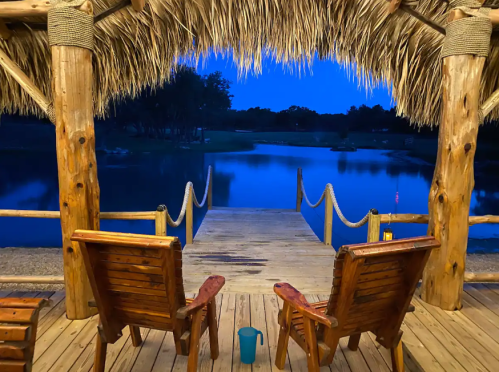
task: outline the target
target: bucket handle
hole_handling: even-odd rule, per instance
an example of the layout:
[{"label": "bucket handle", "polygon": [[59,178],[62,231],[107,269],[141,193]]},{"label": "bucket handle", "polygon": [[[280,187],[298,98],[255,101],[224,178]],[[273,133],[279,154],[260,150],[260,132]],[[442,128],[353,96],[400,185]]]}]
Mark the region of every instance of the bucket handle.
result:
[{"label": "bucket handle", "polygon": [[264,343],[263,338],[263,334],[262,332],[257,330],[257,338],[259,334],[261,337],[260,336],[261,341],[261,345],[265,344]]}]

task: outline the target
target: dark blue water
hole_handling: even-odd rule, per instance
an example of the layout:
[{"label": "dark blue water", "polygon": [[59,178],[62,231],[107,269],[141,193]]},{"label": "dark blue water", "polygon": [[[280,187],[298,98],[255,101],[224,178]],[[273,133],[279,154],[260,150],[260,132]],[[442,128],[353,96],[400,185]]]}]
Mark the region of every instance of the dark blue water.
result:
[{"label": "dark blue water", "polygon": [[[360,150],[354,153],[331,152],[327,149],[263,145],[259,145],[253,151],[233,153],[188,153],[173,155],[139,154],[125,155],[98,155],[98,169],[101,192],[101,211],[152,211],[160,204],[166,204],[175,220],[180,209],[186,182],[192,181],[199,199],[203,194],[208,165],[214,166],[213,202],[215,206],[281,208],[294,208],[296,197],[296,169],[301,166],[307,192],[313,203],[317,200],[328,182],[333,184],[340,206],[345,216],[352,221],[360,220],[372,207],[378,209],[380,213],[427,213],[427,199],[434,166],[377,150]],[[58,210],[57,167],[55,153],[0,153],[0,209]],[[59,220],[55,220],[0,217],[0,246],[57,247],[61,244]],[[471,214],[499,214],[499,186],[484,166],[477,166],[476,186],[471,205]],[[495,225],[470,226],[469,252],[498,251],[499,228]],[[366,241],[367,228],[352,229],[345,226],[335,214],[333,222],[333,246],[337,248],[342,244]],[[102,221],[101,230],[154,234],[153,221]],[[304,202],[302,208],[303,215],[318,236],[323,237],[324,205],[312,211]],[[426,234],[426,225],[406,224],[393,224],[391,228],[397,238]],[[178,228],[168,228],[168,234],[185,239],[185,225]],[[194,211],[195,231],[199,227],[206,209]]]}]

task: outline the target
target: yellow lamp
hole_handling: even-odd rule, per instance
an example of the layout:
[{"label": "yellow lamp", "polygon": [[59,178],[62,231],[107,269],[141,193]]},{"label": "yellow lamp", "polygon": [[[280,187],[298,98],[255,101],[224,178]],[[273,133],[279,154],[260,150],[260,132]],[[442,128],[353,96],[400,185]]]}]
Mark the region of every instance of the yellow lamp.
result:
[{"label": "yellow lamp", "polygon": [[383,232],[383,240],[385,241],[389,241],[393,239],[393,232],[391,228],[385,228]]}]

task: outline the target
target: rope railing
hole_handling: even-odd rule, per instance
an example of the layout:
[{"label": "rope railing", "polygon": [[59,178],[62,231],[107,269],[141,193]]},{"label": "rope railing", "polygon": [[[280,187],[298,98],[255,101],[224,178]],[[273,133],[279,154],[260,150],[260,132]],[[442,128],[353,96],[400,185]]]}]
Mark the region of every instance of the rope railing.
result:
[{"label": "rope railing", "polygon": [[347,226],[352,228],[356,228],[360,227],[364,225],[368,222],[369,216],[369,212],[360,220],[357,222],[350,222],[343,214],[340,208],[337,200],[335,194],[334,189],[331,183],[327,184],[319,200],[315,204],[311,203],[308,197],[304,186],[303,179],[301,179],[301,190],[303,197],[308,205],[312,208],[317,208],[322,202],[328,194],[331,198],[333,206],[341,221]]},{"label": "rope railing", "polygon": [[192,200],[194,205],[198,208],[202,208],[205,204],[207,200],[211,184],[211,179],[212,167],[209,165],[204,195],[201,203],[199,203],[197,198],[193,187],[193,183],[190,181],[186,184],[182,206],[181,210],[177,219],[174,221],[167,210],[167,220],[168,224],[172,227],[178,227],[182,222],[186,214],[187,209],[189,202],[190,197],[192,194]]}]

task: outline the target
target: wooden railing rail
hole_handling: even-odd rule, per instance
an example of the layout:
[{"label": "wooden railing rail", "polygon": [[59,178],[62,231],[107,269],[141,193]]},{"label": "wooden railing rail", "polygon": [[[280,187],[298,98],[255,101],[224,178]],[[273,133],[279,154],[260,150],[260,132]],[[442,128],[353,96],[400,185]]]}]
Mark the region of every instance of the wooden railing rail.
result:
[{"label": "wooden railing rail", "polygon": [[[187,182],[182,209],[177,220],[173,221],[165,205],[159,205],[156,211],[122,212],[101,212],[100,215],[101,220],[148,220],[155,221],[155,235],[167,236],[167,225],[174,227],[178,227],[182,222],[185,215],[186,223],[186,244],[191,244],[193,241],[193,205],[200,208],[207,204],[208,210],[212,210],[212,192],[213,188],[212,181],[212,167],[209,165],[205,191],[201,204],[196,198],[192,182]],[[18,210],[0,209],[0,217],[14,217],[35,218],[60,219],[60,211]]]},{"label": "wooden railing rail", "polygon": [[[380,223],[410,223],[427,224],[429,219],[428,214],[380,214]],[[469,216],[469,224],[470,226],[478,224],[494,224],[499,223],[499,216],[491,215],[485,215],[483,216]]]}]

